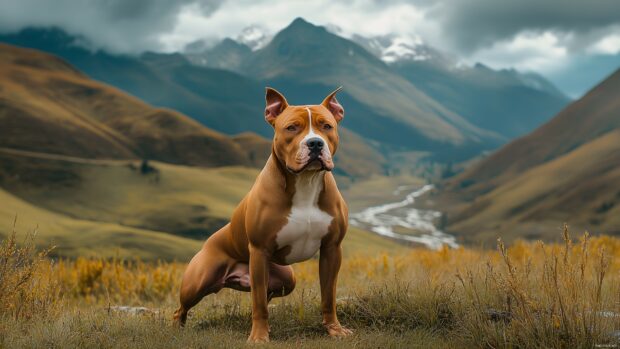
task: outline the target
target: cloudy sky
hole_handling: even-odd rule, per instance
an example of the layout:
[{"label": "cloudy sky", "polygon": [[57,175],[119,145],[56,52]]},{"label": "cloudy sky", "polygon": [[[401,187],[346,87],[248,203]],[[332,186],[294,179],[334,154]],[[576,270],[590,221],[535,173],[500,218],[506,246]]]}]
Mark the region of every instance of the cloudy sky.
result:
[{"label": "cloudy sky", "polygon": [[513,68],[541,72],[574,98],[620,66],[620,0],[515,0],[511,1],[489,0],[356,0],[352,1],[336,0],[297,1],[293,0],[76,0],[0,0],[0,32],[14,31],[29,26],[58,26],[73,34],[79,34],[91,41],[94,46],[114,52],[135,54],[146,50],[161,51],[174,51],[183,48],[187,43],[204,38],[211,40],[226,37],[236,37],[245,26],[256,25],[271,33],[277,32],[297,17],[302,17],[315,24],[339,28],[343,36],[357,34],[367,36],[394,34],[418,38],[424,42],[456,56],[465,63],[482,62],[495,68]]}]

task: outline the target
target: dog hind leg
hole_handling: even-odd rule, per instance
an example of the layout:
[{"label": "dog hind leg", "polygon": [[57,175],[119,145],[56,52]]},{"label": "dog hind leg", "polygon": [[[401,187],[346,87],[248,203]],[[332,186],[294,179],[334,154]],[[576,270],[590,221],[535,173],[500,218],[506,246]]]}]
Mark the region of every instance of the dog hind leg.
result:
[{"label": "dog hind leg", "polygon": [[228,257],[216,250],[205,247],[194,256],[190,262],[184,274],[181,286],[180,295],[180,306],[174,315],[174,320],[176,325],[181,326],[185,324],[189,310],[208,294],[219,292],[224,286],[224,279],[231,262]]}]

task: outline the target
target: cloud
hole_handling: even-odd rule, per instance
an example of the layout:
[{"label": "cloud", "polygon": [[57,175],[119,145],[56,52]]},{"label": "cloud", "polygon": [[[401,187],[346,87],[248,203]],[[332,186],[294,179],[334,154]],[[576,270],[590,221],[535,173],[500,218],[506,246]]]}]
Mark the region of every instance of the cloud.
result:
[{"label": "cloud", "polygon": [[287,25],[296,17],[303,17],[312,23],[338,29],[339,34],[350,38],[354,33],[366,36],[377,36],[390,33],[411,37],[420,37],[424,42],[462,58],[465,62],[481,61],[497,68],[514,67],[520,69],[547,72],[567,64],[574,54],[603,54],[614,51],[617,46],[614,38],[620,35],[620,7],[615,0],[599,0],[592,2],[576,0],[520,0],[508,1],[486,0],[352,0],[320,0],[312,1],[278,0],[228,0],[208,16],[187,7],[179,13],[178,26],[159,37],[165,51],[174,51],[199,38],[210,38],[235,37],[245,26],[258,25],[273,34]]},{"label": "cloud", "polygon": [[[617,0],[519,0],[509,1],[487,0],[352,0],[320,0],[312,1],[290,0],[110,0],[0,0],[0,31],[15,31],[27,26],[58,26],[73,34],[80,34],[90,40],[96,46],[116,52],[138,52],[144,50],[175,50],[194,40],[205,38],[235,37],[243,28],[256,23],[274,33],[298,17],[302,17],[316,24],[338,26],[346,37],[357,34],[369,36],[392,33],[417,36],[442,49],[466,55],[512,40],[523,33],[555,33],[568,50],[577,52],[585,50],[609,35],[611,29],[620,36],[620,7]],[[613,41],[600,44],[599,49],[604,51]]]},{"label": "cloud", "polygon": [[527,71],[547,71],[555,69],[560,69],[564,61],[568,56],[568,50],[560,44],[560,39],[555,33],[547,31],[543,33],[524,32],[519,34],[511,40],[499,41],[488,47],[482,48],[471,55],[468,59],[473,62],[479,61],[495,68],[502,68],[511,67]]},{"label": "cloud", "polygon": [[614,55],[620,53],[620,29],[618,32],[604,37],[599,40],[592,45],[588,48],[588,52],[596,54]]},{"label": "cloud", "polygon": [[428,40],[435,40],[439,31],[434,22],[426,20],[424,10],[414,5],[396,1],[389,3],[372,0],[341,1],[327,0],[304,1],[286,0],[256,1],[240,0],[224,2],[214,13],[207,17],[193,11],[185,10],[180,13],[178,24],[173,31],[163,36],[162,40],[167,50],[173,50],[199,38],[234,37],[245,27],[257,24],[271,33],[275,33],[289,24],[297,17],[302,17],[314,24],[340,28],[340,34],[347,37],[357,34],[369,36],[382,35],[390,33],[405,34],[418,34]]},{"label": "cloud", "polygon": [[189,8],[203,16],[207,16],[215,11],[223,0],[183,0],[179,1],[159,0],[56,0],[52,1],[42,0],[0,0],[0,31],[6,32],[17,31],[25,27],[34,26],[44,27],[55,26],[63,29],[71,34],[80,35],[90,41],[94,47],[105,49],[112,52],[137,53],[147,50],[161,50],[160,36],[176,28],[179,13]]},{"label": "cloud", "polygon": [[435,5],[431,5],[430,16],[436,18],[441,24],[443,34],[451,43],[454,47],[464,52],[472,52],[482,48],[490,46],[499,41],[509,40],[524,32],[553,32],[571,35],[564,38],[571,39],[562,44],[573,50],[582,50],[588,46],[588,42],[604,34],[604,29],[620,24],[620,7],[617,0],[600,0],[594,1],[572,0],[520,0],[516,1],[474,0],[465,1],[457,0],[443,0]]},{"label": "cloud", "polygon": [[203,38],[208,44],[225,37],[237,37],[243,28],[256,24],[272,35],[289,24],[295,17],[302,17],[315,24],[338,28],[339,34],[348,37],[355,35],[371,36],[395,34],[411,38],[420,38],[425,42],[467,62],[479,61],[497,68],[513,67],[546,73],[566,64],[576,55],[611,55],[620,51],[620,7],[617,0],[582,1],[578,0],[313,0],[111,0],[0,0],[0,31],[15,31],[28,26],[58,26],[70,33],[84,36],[95,47],[118,53],[139,53],[146,50],[161,51],[181,50],[189,43]]}]

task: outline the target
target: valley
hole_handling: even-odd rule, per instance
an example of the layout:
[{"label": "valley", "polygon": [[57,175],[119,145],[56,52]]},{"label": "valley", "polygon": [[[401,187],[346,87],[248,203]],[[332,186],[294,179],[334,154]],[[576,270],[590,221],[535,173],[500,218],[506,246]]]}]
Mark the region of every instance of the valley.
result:
[{"label": "valley", "polygon": [[[186,261],[198,251],[204,240],[228,221],[233,210],[249,189],[258,173],[258,169],[238,166],[233,167],[203,168],[169,164],[153,161],[148,163],[149,170],[145,172],[140,160],[95,160],[12,150],[4,148],[0,150],[0,173],[6,174],[10,168],[12,176],[0,175],[0,236],[5,237],[13,230],[23,233],[37,230],[37,242],[40,247],[57,246],[52,252],[52,256],[73,257],[81,256],[114,257],[147,260],[170,260]],[[344,253],[374,253],[387,250],[400,251],[405,247],[361,229],[351,228],[347,236]]]},{"label": "valley", "polygon": [[458,247],[455,237],[443,232],[436,227],[442,214],[437,211],[416,209],[414,205],[417,198],[426,194],[433,189],[433,185],[427,184],[420,187],[415,187],[403,185],[398,186],[394,192],[395,197],[403,191],[408,194],[400,201],[387,203],[376,206],[367,207],[360,212],[354,212],[350,217],[350,223],[353,225],[405,244],[420,245],[436,250],[441,248],[445,245],[454,248]]},{"label": "valley", "polygon": [[[66,226],[94,225],[112,235],[126,228],[137,242],[139,233],[152,232],[182,240],[188,251],[227,221],[230,214],[270,154],[272,131],[262,118],[264,85],[278,87],[293,104],[320,101],[335,85],[346,85],[339,101],[346,107],[334,173],[351,207],[351,218],[358,240],[373,239],[393,248],[403,243],[437,248],[444,243],[451,246],[481,241],[492,244],[499,235],[510,241],[518,238],[549,239],[564,221],[578,229],[611,234],[618,232],[616,192],[607,190],[616,179],[617,109],[618,73],[563,110],[569,99],[540,75],[509,70],[494,70],[482,64],[456,67],[449,57],[429,46],[417,46],[401,57],[388,49],[376,50],[377,44],[400,45],[385,38],[373,43],[358,37],[348,39],[299,18],[254,49],[228,38],[219,45],[189,52],[163,53],[147,52],[134,56],[90,51],[75,44],[76,38],[58,29],[29,28],[0,38],[0,71],[0,186],[8,197],[27,212],[39,212],[45,217],[59,217],[69,234],[79,234]],[[8,229],[17,210],[7,208],[3,224]],[[189,255],[184,249],[161,255],[166,259]],[[36,226],[37,219],[28,213],[21,223]],[[520,135],[497,152],[493,149]],[[333,55],[314,54],[328,49]],[[62,254],[72,255],[76,245]],[[63,235],[52,227],[52,235]],[[578,121],[587,114],[587,122]]]}]

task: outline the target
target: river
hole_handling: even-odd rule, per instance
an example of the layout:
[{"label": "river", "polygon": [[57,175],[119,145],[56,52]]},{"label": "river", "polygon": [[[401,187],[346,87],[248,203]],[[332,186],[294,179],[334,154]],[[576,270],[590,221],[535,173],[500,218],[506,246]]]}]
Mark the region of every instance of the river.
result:
[{"label": "river", "polygon": [[[410,193],[401,201],[387,203],[376,206],[369,207],[358,213],[350,214],[350,223],[355,226],[363,229],[368,230],[380,235],[392,238],[397,240],[421,244],[433,249],[439,249],[443,244],[453,247],[458,247],[455,237],[443,232],[436,227],[435,223],[442,214],[437,211],[416,209],[413,205],[416,199],[434,188],[431,184],[416,189]],[[402,234],[394,231],[397,227],[400,229],[404,229],[412,233]],[[401,191],[408,187],[400,187],[393,193],[396,195]]]}]

